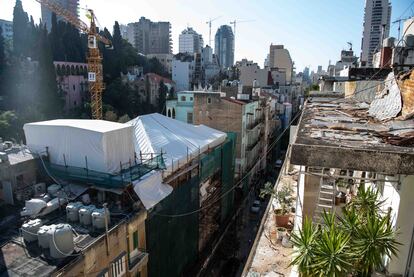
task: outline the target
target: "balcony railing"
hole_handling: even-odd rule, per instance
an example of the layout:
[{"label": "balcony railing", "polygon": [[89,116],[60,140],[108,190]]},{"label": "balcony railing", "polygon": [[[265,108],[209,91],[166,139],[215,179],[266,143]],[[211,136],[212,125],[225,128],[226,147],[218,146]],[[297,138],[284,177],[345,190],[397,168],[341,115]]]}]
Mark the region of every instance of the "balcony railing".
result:
[{"label": "balcony railing", "polygon": [[131,253],[129,256],[129,263],[128,261],[129,267],[129,271],[133,271],[138,268],[143,264],[147,263],[148,259],[148,253],[144,251],[136,251],[136,253]]},{"label": "balcony railing", "polygon": [[134,163],[121,164],[121,172],[114,174],[106,173],[79,167],[53,164],[49,162],[47,158],[41,157],[40,161],[42,166],[44,167],[47,173],[55,177],[74,181],[78,181],[97,184],[95,185],[111,188],[122,188],[133,181],[138,179],[153,170],[166,168],[165,166],[162,154],[148,155],[148,158],[141,158],[141,160]]}]

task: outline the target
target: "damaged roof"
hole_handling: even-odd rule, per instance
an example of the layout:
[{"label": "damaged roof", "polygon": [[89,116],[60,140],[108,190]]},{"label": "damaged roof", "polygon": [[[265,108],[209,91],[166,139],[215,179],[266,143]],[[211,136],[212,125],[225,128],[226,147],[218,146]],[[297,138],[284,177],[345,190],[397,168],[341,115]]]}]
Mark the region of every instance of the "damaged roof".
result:
[{"label": "damaged roof", "polygon": [[414,174],[414,119],[401,120],[397,118],[384,122],[370,116],[368,111],[371,106],[351,98],[314,98],[308,98],[298,128],[297,139],[292,146],[292,163],[299,165],[330,167],[377,172],[392,174]]}]

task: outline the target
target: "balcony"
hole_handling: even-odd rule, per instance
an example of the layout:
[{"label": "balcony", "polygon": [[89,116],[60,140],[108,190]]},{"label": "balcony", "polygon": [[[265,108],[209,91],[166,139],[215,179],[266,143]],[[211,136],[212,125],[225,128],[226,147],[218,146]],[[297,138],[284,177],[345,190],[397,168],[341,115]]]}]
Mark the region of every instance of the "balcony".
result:
[{"label": "balcony", "polygon": [[247,150],[251,150],[257,143],[258,142],[261,131],[261,125],[256,125],[253,129],[247,130],[247,142],[246,146]]},{"label": "balcony", "polygon": [[134,251],[132,251],[129,255],[129,259],[128,263],[129,267],[129,272],[131,272],[135,271],[148,262],[148,253],[144,251],[136,250]]}]

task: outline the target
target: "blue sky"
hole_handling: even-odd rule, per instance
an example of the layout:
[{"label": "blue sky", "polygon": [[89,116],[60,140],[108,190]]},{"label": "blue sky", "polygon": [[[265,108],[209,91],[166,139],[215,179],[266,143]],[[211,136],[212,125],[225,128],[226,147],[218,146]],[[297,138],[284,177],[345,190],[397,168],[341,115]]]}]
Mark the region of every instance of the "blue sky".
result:
[{"label": "blue sky", "polygon": [[[351,41],[355,52],[359,57],[362,32],[364,0],[206,0],[80,0],[80,6],[94,9],[101,25],[112,29],[113,22],[117,20],[121,23],[126,23],[138,21],[139,17],[144,16],[154,21],[171,21],[172,27],[173,49],[175,53],[178,49],[178,35],[185,27],[190,26],[203,35],[206,44],[208,40],[208,28],[206,21],[210,18],[221,17],[213,22],[212,37],[220,25],[227,24],[235,19],[240,20],[255,20],[237,25],[236,36],[236,60],[247,58],[258,62],[261,67],[271,44],[284,44],[289,50],[299,72],[306,66],[316,69],[317,65],[322,65],[325,69],[330,59],[334,63],[339,57],[341,49],[347,49],[347,41]],[[400,17],[413,0],[391,0],[392,6],[392,21]],[[11,20],[15,0],[0,0],[0,18]],[[40,5],[34,0],[22,0],[25,10],[36,19],[40,17]],[[414,4],[405,12],[404,17],[414,15]],[[398,24],[392,24],[391,33],[397,36]],[[84,13],[81,9],[81,16],[85,21]]]}]

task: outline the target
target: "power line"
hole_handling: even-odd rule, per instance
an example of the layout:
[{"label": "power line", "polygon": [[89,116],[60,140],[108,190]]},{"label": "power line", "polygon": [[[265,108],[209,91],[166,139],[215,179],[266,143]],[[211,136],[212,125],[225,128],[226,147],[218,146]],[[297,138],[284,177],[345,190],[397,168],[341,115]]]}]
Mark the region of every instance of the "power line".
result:
[{"label": "power line", "polygon": [[[154,214],[159,216],[172,218],[188,216],[199,212],[211,206],[216,203],[233,190],[246,178],[247,178],[252,171],[253,171],[254,167],[252,167],[245,175],[242,179],[241,179],[233,186],[227,191],[223,193],[220,197],[216,199],[212,202],[206,205],[195,210],[184,213],[178,214],[161,214],[154,212]],[[281,138],[284,134],[297,118],[303,114],[304,110],[303,108],[302,111],[293,118],[288,125],[276,139],[270,146],[269,144],[268,150],[264,156],[260,157],[256,160],[256,164],[263,159],[267,158],[267,154],[276,146],[276,144]],[[362,89],[347,97],[341,98],[340,99],[345,99],[352,98],[358,94],[368,89],[373,88],[378,86],[378,84],[369,88]],[[333,103],[339,99],[333,99],[333,100],[325,102],[328,103]],[[383,84],[391,80],[384,80],[380,82]]]}]

